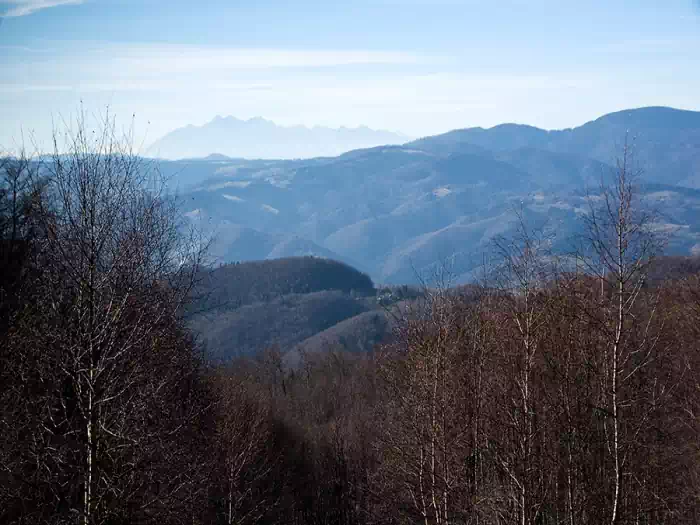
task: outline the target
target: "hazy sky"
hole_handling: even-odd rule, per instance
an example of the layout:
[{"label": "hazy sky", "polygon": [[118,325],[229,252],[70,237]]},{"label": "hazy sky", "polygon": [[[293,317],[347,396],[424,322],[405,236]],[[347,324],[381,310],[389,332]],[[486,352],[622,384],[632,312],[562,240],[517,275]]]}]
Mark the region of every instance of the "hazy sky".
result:
[{"label": "hazy sky", "polygon": [[0,0],[0,135],[0,146],[13,147],[32,132],[43,143],[54,123],[75,114],[81,103],[90,112],[104,111],[107,104],[123,123],[135,116],[137,136],[145,145],[178,126],[204,123],[218,114],[247,118],[259,115],[282,124],[367,126],[421,136],[469,126],[489,126],[504,122],[521,122],[548,128],[572,127],[613,110],[649,105],[663,105],[700,110],[700,0],[296,0],[214,0]]}]

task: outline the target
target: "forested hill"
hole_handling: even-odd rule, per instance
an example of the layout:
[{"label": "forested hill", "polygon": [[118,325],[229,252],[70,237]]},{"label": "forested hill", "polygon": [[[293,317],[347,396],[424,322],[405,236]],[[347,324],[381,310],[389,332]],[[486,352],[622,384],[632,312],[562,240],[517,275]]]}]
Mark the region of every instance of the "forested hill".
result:
[{"label": "forested hill", "polygon": [[[228,264],[200,273],[194,293],[194,301],[189,308],[189,324],[205,345],[209,359],[228,361],[235,356],[253,355],[273,346],[287,351],[299,343],[348,319],[378,308],[375,289],[370,277],[343,263],[318,257],[294,257],[279,259]],[[360,334],[356,345],[364,348],[364,341],[368,336],[374,341],[378,337]]]},{"label": "forested hill", "polygon": [[267,302],[289,294],[303,294],[333,290],[346,293],[356,292],[361,295],[373,295],[375,291],[372,281],[368,276],[341,262],[319,257],[307,256],[224,264],[212,269],[201,272],[197,280],[197,286],[194,292],[195,301],[192,306],[194,311],[228,310],[259,302]]}]

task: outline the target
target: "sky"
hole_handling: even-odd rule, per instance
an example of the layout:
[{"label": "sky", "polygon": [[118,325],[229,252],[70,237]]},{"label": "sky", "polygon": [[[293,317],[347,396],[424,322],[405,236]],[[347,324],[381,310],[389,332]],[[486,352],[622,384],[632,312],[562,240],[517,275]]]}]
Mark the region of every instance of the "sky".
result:
[{"label": "sky", "polygon": [[29,142],[44,150],[54,129],[73,119],[81,109],[90,115],[101,115],[108,109],[122,128],[133,127],[136,144],[145,147],[166,133],[187,124],[201,125],[220,114],[241,118],[264,117],[282,125],[367,126],[419,137],[471,126],[489,127],[504,122],[526,123],[549,129],[573,127],[618,109],[655,105],[700,110],[700,0],[242,0],[0,0],[0,148],[11,150]]}]

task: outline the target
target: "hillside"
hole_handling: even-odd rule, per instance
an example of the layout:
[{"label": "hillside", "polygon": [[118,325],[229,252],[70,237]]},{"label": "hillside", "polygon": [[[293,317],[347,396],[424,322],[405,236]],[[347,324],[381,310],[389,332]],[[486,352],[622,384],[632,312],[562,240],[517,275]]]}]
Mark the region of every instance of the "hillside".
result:
[{"label": "hillside", "polygon": [[274,346],[283,351],[310,337],[331,327],[344,320],[365,312],[370,308],[367,301],[359,300],[339,291],[326,291],[306,294],[289,294],[267,302],[259,302],[231,309],[196,316],[189,324],[192,330],[199,335],[209,358],[215,361],[229,361],[236,357],[252,355]]},{"label": "hillside", "polygon": [[[275,346],[286,352],[297,344],[343,322],[379,308],[373,283],[366,275],[343,263],[316,257],[295,257],[224,265],[199,275],[198,284],[193,293],[195,300],[187,315],[190,328],[197,334],[211,359],[229,361],[232,357],[255,354],[269,347]],[[350,323],[348,333],[353,337],[365,337],[363,324]]]},{"label": "hillside", "polygon": [[228,311],[251,304],[269,302],[293,294],[305,294],[327,291],[334,291],[361,296],[372,296],[376,293],[371,279],[348,265],[333,260],[315,257],[291,257],[279,259],[228,264],[201,273],[197,278],[198,284],[194,292],[195,302],[192,308],[196,312]]},{"label": "hillside", "polygon": [[394,324],[392,316],[385,311],[375,309],[354,316],[344,320],[327,329],[320,332],[304,340],[285,353],[284,364],[288,367],[296,367],[302,362],[303,356],[325,353],[331,351],[337,351],[349,353],[370,353],[376,345],[384,341],[391,335],[391,331]]}]

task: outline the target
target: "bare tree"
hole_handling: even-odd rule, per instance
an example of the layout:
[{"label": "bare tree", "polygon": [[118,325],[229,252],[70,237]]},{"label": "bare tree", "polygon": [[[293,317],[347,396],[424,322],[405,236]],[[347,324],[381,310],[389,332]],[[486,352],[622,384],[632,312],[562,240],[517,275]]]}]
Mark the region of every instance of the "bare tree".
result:
[{"label": "bare tree", "polygon": [[182,231],[176,203],[167,193],[157,173],[131,151],[128,140],[117,137],[114,121],[107,117],[95,131],[90,130],[83,114],[73,128],[67,127],[62,139],[56,132],[53,155],[40,169],[47,180],[46,197],[38,203],[41,231],[34,263],[38,273],[24,317],[15,324],[9,338],[15,353],[12,361],[16,378],[15,405],[21,408],[26,436],[20,475],[27,479],[45,508],[36,510],[43,520],[97,524],[116,519],[137,519],[182,498],[190,479],[186,457],[179,473],[165,473],[166,464],[178,456],[166,449],[196,415],[184,393],[193,394],[191,387],[197,364],[195,349],[183,330],[178,311],[186,299],[202,255],[195,238]]},{"label": "bare tree", "polygon": [[546,441],[542,426],[545,420],[540,412],[537,388],[541,373],[538,364],[542,362],[542,342],[546,335],[552,297],[547,288],[556,277],[556,266],[550,250],[551,239],[542,231],[530,229],[526,223],[524,210],[517,210],[517,233],[510,242],[500,238],[495,241],[500,261],[494,276],[498,314],[504,321],[503,330],[499,343],[501,369],[505,374],[494,393],[504,402],[497,423],[508,431],[492,439],[497,462],[511,482],[517,496],[513,498],[518,516],[517,522],[523,525],[535,523],[543,510],[548,481],[542,469],[537,469],[541,450]]},{"label": "bare tree", "polygon": [[602,342],[605,351],[603,377],[604,410],[610,415],[605,430],[607,445],[613,466],[609,514],[609,522],[614,525],[621,520],[621,498],[625,481],[625,472],[632,449],[632,442],[638,434],[640,422],[632,423],[631,414],[632,393],[629,386],[639,372],[652,361],[657,350],[657,340],[654,336],[653,324],[657,317],[654,304],[645,321],[640,322],[635,315],[650,262],[660,249],[660,239],[653,233],[653,217],[640,205],[637,185],[641,171],[635,167],[632,145],[626,140],[621,155],[617,162],[612,183],[608,186],[603,184],[599,195],[589,197],[590,209],[585,221],[587,233],[586,242],[590,249],[590,256],[584,259],[589,271],[598,276],[601,288],[599,302],[595,307],[602,316],[599,326],[602,332]]},{"label": "bare tree", "polygon": [[384,498],[399,498],[402,516],[418,519],[425,524],[446,525],[454,521],[460,522],[475,514],[473,507],[465,502],[466,494],[473,489],[468,480],[472,473],[467,458],[475,456],[476,443],[470,441],[474,436],[473,419],[478,412],[472,403],[480,398],[470,399],[465,392],[472,386],[464,379],[463,350],[468,344],[469,326],[461,319],[463,313],[444,291],[433,294],[428,298],[426,315],[407,319],[399,329],[395,342],[384,347],[380,374],[384,390],[381,398],[384,402],[378,417],[382,424],[378,439],[380,455],[384,460],[376,481]]},{"label": "bare tree", "polygon": [[252,376],[245,366],[239,366],[239,370],[222,369],[211,379],[216,396],[216,425],[211,453],[218,464],[212,466],[212,484],[222,496],[223,504],[221,515],[227,525],[242,525],[259,523],[275,506],[275,494],[266,489],[270,475],[279,464],[271,447],[273,441],[271,403],[268,395]]}]

